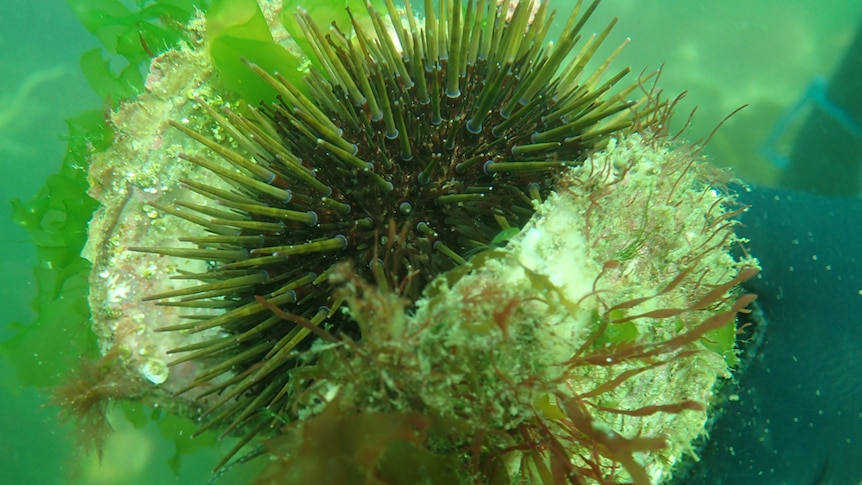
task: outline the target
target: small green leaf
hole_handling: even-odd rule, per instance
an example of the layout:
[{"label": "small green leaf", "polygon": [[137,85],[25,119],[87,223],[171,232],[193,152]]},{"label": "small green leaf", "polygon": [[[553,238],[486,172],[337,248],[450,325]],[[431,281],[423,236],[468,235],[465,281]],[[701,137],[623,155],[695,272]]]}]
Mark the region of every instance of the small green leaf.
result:
[{"label": "small green leaf", "polygon": [[143,77],[134,69],[129,66],[117,75],[111,70],[109,61],[102,56],[101,49],[95,48],[84,53],[81,58],[80,65],[84,75],[93,90],[103,98],[116,100],[133,97],[143,90]]},{"label": "small green leaf", "polygon": [[721,355],[729,367],[736,367],[739,363],[739,358],[736,351],[736,327],[732,322],[719,328],[706,333],[701,340],[705,348]]},{"label": "small green leaf", "polygon": [[[298,71],[300,60],[281,46],[272,42],[228,36],[221,36],[212,40],[210,52],[213,64],[223,84],[231,90],[237,93],[251,104],[256,104],[261,101],[271,102],[276,100],[276,90],[242,62],[244,59],[256,64],[269,73],[280,73],[291,82],[295,82],[303,75]],[[301,87],[305,83],[296,85]]]},{"label": "small green leaf", "polygon": [[520,227],[509,227],[498,232],[494,237],[491,242],[491,246],[499,247],[502,246],[514,237],[520,232]]},{"label": "small green leaf", "polygon": [[206,14],[207,30],[210,40],[210,53],[213,65],[223,84],[253,105],[261,101],[273,102],[276,98],[276,90],[251,70],[243,61],[245,60],[256,64],[269,73],[278,72],[295,85],[303,89],[302,74],[299,70],[301,59],[280,45],[274,42],[267,23],[255,0],[215,0]]},{"label": "small green leaf", "polygon": [[632,321],[620,323],[612,323],[607,326],[604,331],[596,340],[594,346],[599,347],[610,345],[619,345],[636,341],[639,336],[639,332],[636,326]]},{"label": "small green leaf", "polygon": [[119,0],[68,0],[69,5],[74,13],[87,30],[96,35],[108,51],[116,53],[116,40],[127,27],[123,24],[123,19],[129,16],[130,12]]}]

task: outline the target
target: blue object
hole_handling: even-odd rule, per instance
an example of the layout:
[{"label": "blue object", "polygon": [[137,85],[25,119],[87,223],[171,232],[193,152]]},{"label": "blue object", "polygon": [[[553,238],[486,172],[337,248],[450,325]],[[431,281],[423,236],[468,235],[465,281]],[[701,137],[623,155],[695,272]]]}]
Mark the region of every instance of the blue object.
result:
[{"label": "blue object", "polygon": [[687,476],[680,476],[675,485],[786,485],[862,484],[862,360],[862,319],[862,230],[852,222],[862,219],[862,199],[829,197],[755,186],[740,195],[740,202],[751,207],[741,218],[738,236],[749,239],[748,250],[761,260],[762,273],[745,284],[746,290],[755,293],[768,324],[763,342],[746,373],[735,376],[739,383],[735,399],[727,403],[711,429],[707,443]]},{"label": "blue object", "polygon": [[778,121],[769,136],[760,148],[761,155],[772,161],[778,167],[784,170],[789,164],[789,157],[779,151],[778,146],[781,138],[787,131],[797,116],[810,104],[822,110],[835,120],[840,126],[855,137],[862,138],[862,127],[858,124],[839,106],[827,98],[827,80],[821,76],[817,76],[812,81],[801,96],[790,109],[786,111]]}]

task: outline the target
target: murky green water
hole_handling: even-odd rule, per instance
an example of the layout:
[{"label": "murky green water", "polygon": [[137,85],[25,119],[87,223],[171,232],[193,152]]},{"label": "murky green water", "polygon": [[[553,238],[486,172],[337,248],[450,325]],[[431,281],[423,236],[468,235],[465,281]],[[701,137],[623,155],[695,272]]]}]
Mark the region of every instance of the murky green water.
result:
[{"label": "murky green water", "polygon": [[[612,15],[621,17],[607,46],[632,38],[616,65],[630,64],[636,71],[664,66],[661,85],[670,94],[689,90],[677,122],[696,104],[700,107],[689,136],[694,139],[707,135],[722,118],[743,104],[751,105],[732,119],[706,149],[718,165],[733,165],[745,179],[768,184],[774,181],[777,168],[756,152],[781,114],[801,94],[814,76],[829,74],[852,36],[862,10],[862,3],[832,0],[822,2],[771,0],[752,2],[744,0],[701,1],[683,0],[605,0],[591,24],[598,31]],[[85,109],[98,108],[103,102],[91,91],[77,67],[81,52],[99,45],[77,22],[64,1],[14,2],[0,1],[0,163],[4,173],[0,180],[0,199],[29,199],[59,165],[65,146],[65,119]],[[57,423],[58,408],[44,405],[44,390],[19,388],[8,364],[0,360],[0,469],[6,483],[41,484],[72,482],[86,484],[137,483],[200,483],[220,453],[212,449],[183,456],[177,478],[170,463],[176,452],[152,423],[138,430],[119,418],[99,468],[95,456],[81,458],[77,477],[70,478],[70,461],[76,461],[69,427]],[[3,203],[0,210],[0,275],[0,298],[7,303],[0,315],[0,340],[12,336],[7,322],[30,322],[34,316],[29,304],[36,292],[32,270],[36,257],[25,232],[10,221],[10,204]]]}]

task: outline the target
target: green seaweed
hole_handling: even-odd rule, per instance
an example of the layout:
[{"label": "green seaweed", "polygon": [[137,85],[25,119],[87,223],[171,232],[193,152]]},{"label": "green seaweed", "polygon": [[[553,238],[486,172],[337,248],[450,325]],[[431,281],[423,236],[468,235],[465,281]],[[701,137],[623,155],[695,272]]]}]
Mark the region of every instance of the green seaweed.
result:
[{"label": "green seaweed", "polygon": [[736,368],[740,362],[738,353],[736,349],[737,335],[736,336],[737,327],[732,323],[706,333],[701,340],[705,348],[716,353],[722,357],[730,368]]},{"label": "green seaweed", "polygon": [[502,230],[494,236],[490,244],[490,246],[495,248],[504,246],[521,231],[521,227],[509,227]]},{"label": "green seaweed", "polygon": [[334,23],[341,29],[349,28],[351,24],[348,9],[353,12],[365,12],[366,3],[371,3],[378,11],[386,12],[385,6],[382,1],[348,0],[336,0],[321,2],[311,2],[300,0],[284,0],[280,18],[281,23],[303,51],[308,55],[312,63],[322,72],[326,71],[315,55],[310,43],[303,32],[296,18],[296,13],[298,9],[304,10],[317,25],[324,26]]},{"label": "green seaweed", "polygon": [[154,2],[138,2],[139,10],[131,10],[118,0],[68,0],[68,4],[86,29],[98,37],[103,45],[109,52],[120,55],[133,65],[149,59],[155,52],[162,52],[176,45],[185,38],[185,26],[191,19],[196,9],[202,9],[205,2],[201,0],[161,0]]},{"label": "green seaweed", "polygon": [[49,176],[45,185],[34,198],[27,202],[13,201],[13,220],[27,230],[36,247],[38,263],[34,270],[37,286],[37,295],[32,305],[37,314],[36,321],[28,325],[12,322],[11,329],[17,334],[9,340],[0,343],[0,354],[15,366],[19,386],[47,387],[57,384],[71,364],[83,355],[92,357],[96,352],[95,337],[90,329],[90,313],[87,299],[90,263],[79,255],[88,237],[85,228],[98,203],[86,195],[88,184],[86,178],[87,157],[91,150],[102,150],[110,144],[112,133],[106,124],[101,109],[85,112],[68,120],[69,144],[59,173]]},{"label": "green seaweed", "polygon": [[98,48],[84,53],[81,60],[81,68],[92,88],[114,106],[122,99],[130,98],[142,91],[144,86],[144,70],[150,58],[178,44],[186,38],[185,26],[197,10],[203,8],[205,2],[201,0],[162,0],[155,2],[138,2],[138,10],[131,10],[118,0],[68,0],[69,6],[87,30],[97,36],[108,53],[126,60],[127,64],[116,73],[110,68],[110,61]]},{"label": "green seaweed", "polygon": [[640,334],[636,325],[632,322],[624,322],[617,324],[613,323],[608,325],[602,334],[597,337],[593,346],[595,348],[601,348],[607,346],[616,346],[625,344],[636,343]]},{"label": "green seaweed", "polygon": [[[176,483],[189,483],[191,478],[201,478],[197,474],[201,472],[206,473],[204,467],[210,467],[213,459],[217,459],[228,449],[236,444],[236,438],[220,439],[216,431],[210,430],[200,433],[200,424],[192,419],[172,414],[160,408],[152,408],[138,402],[130,401],[118,402],[116,408],[121,414],[123,420],[131,425],[136,430],[142,431],[160,450],[158,454],[166,459],[168,473],[150,471],[145,473],[148,480],[159,474],[164,477],[187,478]],[[233,468],[229,471],[224,470],[215,483],[248,483],[248,475],[255,475],[261,464],[248,467]]]},{"label": "green seaweed", "polygon": [[[349,29],[351,24],[348,9],[355,12],[365,12],[366,0],[340,0],[321,2],[310,2],[299,0],[286,0],[282,6],[280,20],[299,50],[289,50],[274,39],[264,16],[256,0],[213,0],[207,11],[206,17],[210,54],[213,66],[222,84],[246,101],[251,103],[275,101],[277,93],[271,85],[263,80],[247,66],[246,62],[257,64],[266,72],[279,74],[305,94],[310,96],[303,79],[306,75],[308,62],[316,66],[321,74],[327,72],[316,57],[310,44],[296,19],[296,10],[302,8],[316,24],[322,26],[334,24],[343,29]],[[381,0],[371,1],[375,7],[385,11],[385,5]]]},{"label": "green seaweed", "polygon": [[144,81],[136,65],[129,64],[118,73],[114,73],[111,69],[109,60],[103,56],[102,48],[95,48],[83,53],[80,62],[80,67],[91,88],[104,99],[123,99],[133,97],[143,90]]},{"label": "green seaweed", "polygon": [[299,69],[302,62],[301,58],[275,42],[265,19],[256,0],[214,0],[206,13],[207,31],[209,38],[210,57],[221,82],[229,89],[237,93],[244,99],[251,102],[263,101],[270,102],[276,100],[276,92],[272,87],[245,65],[244,61],[255,63],[268,72],[279,72],[297,86],[305,86],[301,81],[303,74]]}]

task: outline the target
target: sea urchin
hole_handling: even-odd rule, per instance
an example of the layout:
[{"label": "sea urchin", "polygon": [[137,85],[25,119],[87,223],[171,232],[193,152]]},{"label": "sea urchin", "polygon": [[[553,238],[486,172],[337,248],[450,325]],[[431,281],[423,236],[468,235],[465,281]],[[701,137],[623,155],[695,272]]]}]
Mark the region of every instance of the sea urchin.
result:
[{"label": "sea urchin", "polygon": [[289,369],[294,365],[297,347],[310,335],[345,334],[360,337],[354,323],[338,309],[342,304],[327,280],[336,262],[350,261],[360,276],[415,301],[426,284],[439,274],[464,263],[469,256],[494,244],[498,234],[523,226],[549,192],[562,168],[579,164],[611,134],[631,125],[626,96],[636,85],[612,94],[611,90],[629,69],[602,80],[607,61],[589,76],[584,68],[614,23],[575,52],[583,26],[599,2],[573,10],[557,42],[545,43],[554,16],[546,2],[441,1],[437,7],[425,0],[425,19],[417,19],[407,1],[403,13],[387,0],[388,17],[369,5],[365,14],[350,13],[351,25],[322,30],[303,10],[295,14],[310,47],[311,66],[302,87],[249,62],[249,67],[278,92],[277,103],[227,102],[221,110],[200,99],[205,117],[170,124],[205,147],[198,152],[184,151],[179,157],[215,175],[219,184],[183,177],[182,186],[207,200],[202,204],[178,200],[171,204],[150,203],[156,209],[203,228],[205,234],[178,238],[194,247],[132,247],[134,251],[206,261],[207,271],[179,275],[201,283],[148,296],[159,305],[212,310],[212,314],[164,324],[159,330],[194,332],[218,328],[219,334],[170,351],[182,355],[170,365],[195,360],[209,363],[188,388],[205,386],[201,396],[221,393],[208,408],[208,425],[229,424],[228,431],[251,426],[250,437],[272,420],[259,420],[262,407],[282,415],[290,388]]}]

